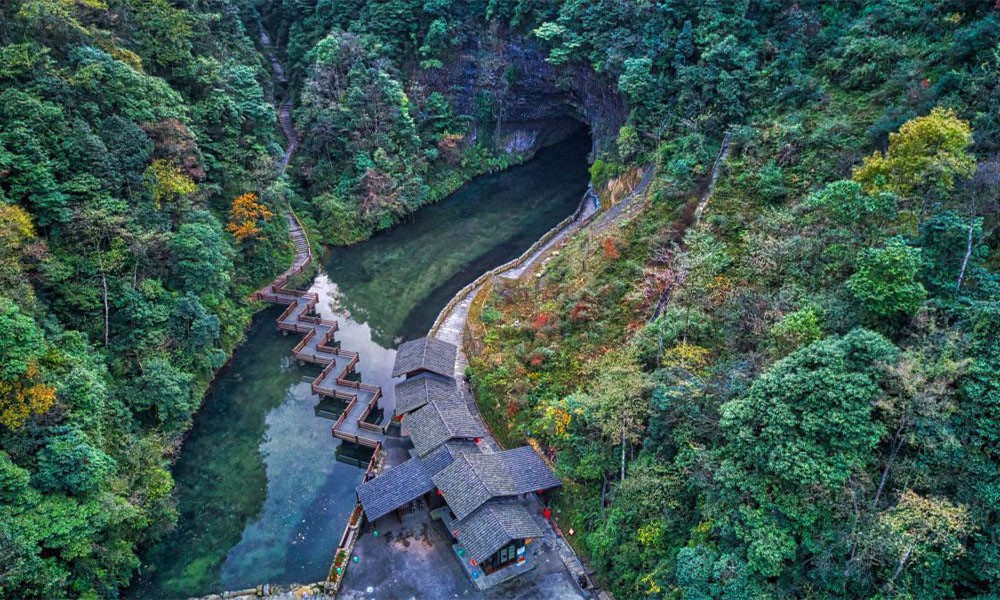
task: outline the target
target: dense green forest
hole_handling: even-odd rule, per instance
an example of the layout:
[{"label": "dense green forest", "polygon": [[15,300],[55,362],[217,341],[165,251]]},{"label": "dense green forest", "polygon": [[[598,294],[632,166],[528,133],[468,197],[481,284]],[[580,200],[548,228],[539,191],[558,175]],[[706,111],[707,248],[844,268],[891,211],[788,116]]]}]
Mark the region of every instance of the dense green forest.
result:
[{"label": "dense green forest", "polygon": [[[532,31],[548,43],[550,62],[585,62],[616,80],[631,110],[616,139],[591,170],[598,190],[637,163],[657,168],[648,209],[626,227],[580,236],[533,281],[493,290],[480,312],[483,348],[472,364],[478,399],[495,430],[512,442],[534,437],[553,457],[566,485],[558,504],[564,528],[576,528],[575,544],[618,597],[740,598],[803,597],[994,597],[1000,590],[1000,353],[1000,159],[1000,15],[992,2],[691,2],[687,3],[565,2]],[[708,189],[713,163],[720,166],[714,188]]]},{"label": "dense green forest", "polygon": [[[357,242],[445,195],[474,175],[522,161],[562,127],[543,125],[572,117],[594,135],[592,183],[607,203],[638,166],[656,169],[645,211],[623,227],[580,235],[532,282],[492,291],[479,314],[482,340],[470,370],[482,409],[500,440],[534,439],[553,458],[565,485],[556,516],[607,587],[619,597],[983,597],[1000,592],[1000,126],[1000,4],[988,1],[820,0],[8,0],[0,9],[0,597],[116,597],[138,569],[137,552],[167,532],[175,519],[169,468],[209,381],[240,339],[255,309],[245,298],[292,261],[282,213],[292,206],[321,242]],[[285,175],[275,106],[290,98],[302,144]],[[287,82],[274,75],[271,51],[284,66]]]},{"label": "dense green forest", "polygon": [[281,151],[270,94],[269,71],[244,23],[250,17],[230,2],[199,2],[187,9],[166,0],[27,0],[2,3],[0,16],[0,278],[0,597],[114,597],[138,568],[137,548],[162,534],[174,520],[169,464],[213,374],[242,336],[253,310],[245,300],[249,292],[289,262],[292,254],[282,220],[253,224],[254,233],[239,240],[224,230],[235,197],[251,193],[276,210],[287,198],[275,166]]}]

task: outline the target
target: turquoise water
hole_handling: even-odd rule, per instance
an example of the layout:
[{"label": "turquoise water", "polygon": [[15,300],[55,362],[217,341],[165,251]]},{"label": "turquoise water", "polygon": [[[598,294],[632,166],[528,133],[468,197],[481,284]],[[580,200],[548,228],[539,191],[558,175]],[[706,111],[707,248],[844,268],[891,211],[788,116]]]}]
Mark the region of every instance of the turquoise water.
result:
[{"label": "turquoise water", "polygon": [[[301,338],[276,331],[275,320],[283,308],[275,306],[257,315],[244,344],[212,385],[174,468],[180,517],[176,529],[144,554],[141,575],[125,595],[138,598],[184,597],[269,583],[313,582],[324,579],[347,518],[355,502],[354,487],[360,483],[363,470],[336,460],[337,442],[329,429],[341,406],[312,396],[308,382],[320,369],[291,360],[291,349]],[[477,178],[440,203],[422,209],[408,221],[361,244],[331,251],[310,288],[322,296],[318,308],[323,316],[339,320],[342,347],[360,352],[359,371],[364,382],[384,387],[383,407],[390,414],[394,402],[391,368],[399,342],[425,335],[439,311],[458,290],[483,272],[520,254],[546,231],[574,210],[586,189],[589,138],[583,133],[544,150],[523,166]]]}]

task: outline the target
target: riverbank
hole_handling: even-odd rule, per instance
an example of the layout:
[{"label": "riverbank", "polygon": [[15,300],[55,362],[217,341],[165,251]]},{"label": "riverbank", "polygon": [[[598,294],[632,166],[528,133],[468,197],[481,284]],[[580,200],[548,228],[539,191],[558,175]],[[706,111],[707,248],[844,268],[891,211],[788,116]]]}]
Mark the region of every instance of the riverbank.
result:
[{"label": "riverbank", "polygon": [[441,202],[458,192],[462,187],[481,177],[505,172],[530,162],[550,148],[580,134],[589,135],[585,126],[577,122],[576,127],[565,130],[564,134],[539,145],[527,148],[496,152],[488,150],[483,146],[469,145],[455,166],[444,166],[427,175],[432,184],[428,186],[428,195],[422,203],[393,218],[386,226],[373,226],[355,230],[358,215],[349,215],[350,223],[334,220],[324,219],[323,215],[316,212],[316,204],[312,202],[297,202],[295,208],[301,214],[305,214],[317,225],[312,229],[319,234],[319,241],[331,247],[346,247],[365,242],[408,222],[425,209]]},{"label": "riverbank", "polygon": [[[326,576],[340,530],[354,500],[353,488],[360,481],[361,471],[333,459],[342,449],[329,441],[330,421],[346,408],[335,400],[316,398],[308,382],[318,376],[315,368],[296,364],[291,357],[296,340],[274,335],[273,326],[278,310],[266,310],[255,317],[244,342],[209,390],[174,467],[181,518],[175,531],[147,552],[141,578],[129,592],[138,597],[193,595],[219,589],[235,589],[263,582],[320,581]],[[339,321],[338,341],[361,354],[357,372],[366,383],[382,386],[386,394],[379,406],[390,415],[394,400],[390,369],[399,340],[422,336],[454,291],[478,274],[521,253],[576,204],[587,181],[586,156],[592,144],[583,131],[579,140],[573,137],[541,151],[525,165],[475,179],[444,201],[425,207],[395,228],[349,248],[332,248],[308,289],[317,296],[316,309],[321,318]],[[288,141],[280,166],[287,166],[300,138],[289,118],[288,100],[281,102],[280,123]],[[309,257],[297,257],[286,276],[301,278],[303,269],[311,272],[309,243],[299,244]]]},{"label": "riverbank", "polygon": [[[493,285],[504,285],[518,280],[545,264],[547,258],[568,242],[570,238],[585,229],[587,235],[603,233],[633,217],[640,211],[647,198],[648,190],[655,170],[649,166],[639,172],[636,183],[621,200],[600,213],[593,189],[584,196],[576,212],[551,230],[519,257],[485,273],[460,291],[441,312],[428,334],[454,344],[459,348],[455,375],[471,413],[488,433],[486,443],[499,450],[505,445],[493,438],[494,424],[483,418],[477,397],[469,384],[466,371],[469,363],[469,353],[476,353],[477,337],[485,333],[478,319],[483,300]],[[588,582],[588,588],[593,588],[592,571],[587,568],[558,526],[558,515],[554,515],[554,520],[546,522],[563,564],[577,581]],[[602,597],[606,594],[597,592]]]},{"label": "riverbank", "polygon": [[[344,450],[330,439],[330,427],[346,406],[314,396],[309,385],[319,374],[319,367],[298,364],[291,356],[299,336],[282,337],[273,326],[282,309],[271,307],[258,315],[228,369],[221,373],[208,394],[175,467],[180,518],[176,531],[145,556],[142,579],[131,592],[134,597],[170,597],[198,595],[224,589],[242,589],[266,582],[277,584],[324,579],[354,500],[354,490],[364,471],[335,459]],[[504,172],[478,178],[447,200],[424,208],[402,225],[355,246],[331,249],[325,256],[318,275],[303,287],[318,295],[317,316],[340,323],[335,339],[361,356],[356,369],[364,383],[383,387],[385,413],[391,414],[395,395],[391,368],[398,342],[424,335],[444,305],[463,286],[478,275],[523,253],[533,242],[575,210],[586,188],[589,140],[585,137],[542,151],[535,160]]]}]

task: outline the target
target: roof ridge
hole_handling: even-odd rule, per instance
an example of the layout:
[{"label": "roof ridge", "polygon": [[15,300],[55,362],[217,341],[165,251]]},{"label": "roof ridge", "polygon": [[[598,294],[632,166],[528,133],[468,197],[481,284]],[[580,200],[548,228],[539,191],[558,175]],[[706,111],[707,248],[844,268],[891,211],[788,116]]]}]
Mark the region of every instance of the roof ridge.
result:
[{"label": "roof ridge", "polygon": [[489,480],[483,477],[480,470],[485,471],[485,468],[477,469],[477,465],[468,459],[473,456],[477,462],[479,458],[485,459],[478,464],[485,466],[488,464],[491,466],[498,464],[506,480],[504,484],[511,488],[516,488],[516,480],[509,465],[505,462],[500,454],[486,454],[481,452],[478,454],[470,454],[465,457],[467,462],[475,475],[487,490],[490,494],[492,498],[499,498],[510,497],[511,495],[508,489],[491,484],[492,477]]}]

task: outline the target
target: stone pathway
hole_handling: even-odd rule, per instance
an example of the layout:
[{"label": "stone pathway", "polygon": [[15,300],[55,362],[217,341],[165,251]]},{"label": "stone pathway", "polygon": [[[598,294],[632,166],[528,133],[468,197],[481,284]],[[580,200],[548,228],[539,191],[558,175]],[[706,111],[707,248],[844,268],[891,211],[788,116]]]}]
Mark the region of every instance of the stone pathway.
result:
[{"label": "stone pathway", "polygon": [[287,144],[284,153],[281,166],[281,171],[284,172],[287,168],[293,155],[297,150],[301,142],[300,138],[295,130],[291,114],[294,106],[291,98],[288,98],[280,105],[278,113],[279,123],[287,140]]},{"label": "stone pathway", "polygon": [[625,221],[627,217],[631,217],[643,204],[646,198],[646,193],[652,181],[655,171],[654,167],[646,166],[640,180],[632,191],[627,196],[594,219],[589,228],[590,232],[600,234]]},{"label": "stone pathway", "polygon": [[[286,170],[292,157],[301,143],[301,139],[294,127],[292,116],[294,104],[290,95],[278,106],[278,120],[286,140],[281,166],[282,174]],[[269,34],[261,27],[260,41],[271,66],[276,80],[282,84],[287,84],[288,80],[285,74],[283,67],[274,50]]]},{"label": "stone pathway", "polygon": [[512,280],[519,278],[536,264],[541,257],[545,255],[551,248],[560,243],[585,225],[597,212],[599,208],[599,201],[595,192],[589,188],[582,201],[577,217],[563,228],[547,242],[537,249],[526,259],[520,265],[507,270],[499,275],[504,278]]},{"label": "stone pathway", "polygon": [[284,84],[288,81],[282,65],[274,51],[269,34],[261,26],[260,37],[260,42],[270,63],[276,79],[280,83]]},{"label": "stone pathway", "polygon": [[305,334],[305,338],[292,351],[294,357],[301,361],[321,365],[325,367],[311,383],[311,389],[315,394],[347,402],[348,406],[335,422],[332,431],[334,436],[353,443],[374,447],[385,439],[385,427],[366,423],[367,416],[376,409],[383,392],[379,387],[365,384],[354,378],[354,367],[360,358],[357,352],[341,348],[334,337],[339,327],[338,322],[313,316],[319,296],[314,293],[286,287],[292,277],[304,271],[312,262],[312,253],[306,234],[292,213],[287,212],[290,236],[296,247],[296,255],[292,267],[254,295],[256,299],[289,306],[276,321],[280,330]]},{"label": "stone pathway", "polygon": [[719,176],[720,168],[728,156],[730,146],[731,132],[727,130],[721,143],[719,154],[714,162],[707,187],[695,210],[693,218],[695,226],[700,224],[705,209],[711,199],[714,188]]},{"label": "stone pathway", "polygon": [[[603,213],[597,213],[598,206],[594,201],[593,191],[589,190],[583,199],[576,218],[522,260],[515,259],[515,265],[494,275],[509,280],[519,279],[543,261],[551,250],[585,227],[596,233],[602,233],[633,215],[644,202],[648,188],[652,180],[654,169],[648,166],[638,184],[626,197]],[[465,375],[468,359],[464,351],[464,339],[468,315],[473,299],[487,281],[484,280],[459,293],[464,293],[462,299],[446,308],[448,312],[438,318],[439,325],[431,333],[434,337],[456,345],[458,349],[455,371],[455,376],[470,412],[487,433],[481,445],[497,451],[501,449],[485,425],[479,412],[475,397]],[[587,570],[578,556],[551,521],[544,521],[545,539],[551,545],[574,580],[590,579]],[[591,592],[577,589],[577,597],[591,597]],[[599,598],[610,598],[606,592],[595,590]]]}]

